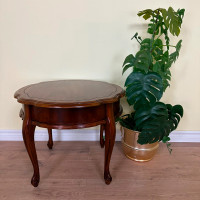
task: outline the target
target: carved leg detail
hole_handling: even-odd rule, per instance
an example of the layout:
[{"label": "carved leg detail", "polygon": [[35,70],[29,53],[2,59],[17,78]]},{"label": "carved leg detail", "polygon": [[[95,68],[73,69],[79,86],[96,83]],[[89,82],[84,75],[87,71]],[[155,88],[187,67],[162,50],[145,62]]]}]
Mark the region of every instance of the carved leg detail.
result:
[{"label": "carved leg detail", "polygon": [[111,157],[112,152],[115,140],[116,132],[115,121],[113,109],[113,104],[108,104],[106,108],[107,115],[107,119],[105,131],[105,155],[104,172],[104,176],[105,182],[106,184],[110,184],[112,180],[111,174],[110,173],[109,168]]},{"label": "carved leg detail", "polygon": [[26,104],[25,106],[25,114],[23,122],[23,126],[22,131],[24,143],[31,161],[33,166],[34,172],[33,176],[31,180],[31,184],[35,187],[37,187],[39,183],[40,179],[39,169],[37,157],[35,146],[34,137],[35,125],[32,125],[31,122],[30,117],[29,108]]},{"label": "carved leg detail", "polygon": [[24,111],[22,107],[20,110],[20,111],[19,115],[22,120],[24,119]]},{"label": "carved leg detail", "polygon": [[103,136],[103,134],[105,127],[103,123],[100,127],[100,144],[101,148],[103,148],[105,143]]},{"label": "carved leg detail", "polygon": [[47,145],[49,149],[52,149],[53,145],[53,140],[52,133],[52,129],[48,129],[49,139],[48,143],[47,144]]}]

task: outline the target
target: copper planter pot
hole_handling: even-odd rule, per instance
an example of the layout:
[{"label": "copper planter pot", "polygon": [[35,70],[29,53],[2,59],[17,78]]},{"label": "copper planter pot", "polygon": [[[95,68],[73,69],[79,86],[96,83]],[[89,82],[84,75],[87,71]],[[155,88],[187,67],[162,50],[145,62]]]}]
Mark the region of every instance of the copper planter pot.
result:
[{"label": "copper planter pot", "polygon": [[148,161],[152,159],[157,151],[158,147],[159,147],[159,143],[157,142],[150,144],[141,145],[137,143],[139,132],[128,129],[124,127],[121,127],[122,137],[122,147],[125,155],[130,159],[135,161],[142,162]]}]

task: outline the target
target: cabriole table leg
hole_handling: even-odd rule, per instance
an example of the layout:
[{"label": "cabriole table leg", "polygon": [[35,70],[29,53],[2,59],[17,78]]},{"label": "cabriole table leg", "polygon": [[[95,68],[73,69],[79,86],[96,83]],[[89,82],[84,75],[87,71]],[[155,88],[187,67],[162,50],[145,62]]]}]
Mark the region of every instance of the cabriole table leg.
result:
[{"label": "cabriole table leg", "polygon": [[106,112],[107,116],[105,132],[105,154],[104,171],[104,179],[106,184],[110,184],[112,180],[111,174],[110,173],[109,168],[111,157],[112,152],[115,140],[116,132],[115,121],[113,109],[113,104],[107,104],[106,107]]},{"label": "cabriole table leg", "polygon": [[103,134],[105,127],[104,123],[103,125],[102,123],[100,126],[100,144],[101,148],[103,148],[105,143],[104,139]]},{"label": "cabriole table leg", "polygon": [[53,130],[48,128],[49,139],[47,145],[49,149],[52,149],[53,145],[52,131]]},{"label": "cabriole table leg", "polygon": [[31,184],[35,187],[37,187],[39,183],[40,179],[39,168],[38,163],[37,156],[36,152],[34,139],[35,125],[32,125],[30,117],[30,112],[28,104],[23,107],[25,108],[24,113],[25,115],[23,120],[23,124],[22,131],[24,143],[31,161],[33,166],[34,172],[33,176],[31,180]]}]

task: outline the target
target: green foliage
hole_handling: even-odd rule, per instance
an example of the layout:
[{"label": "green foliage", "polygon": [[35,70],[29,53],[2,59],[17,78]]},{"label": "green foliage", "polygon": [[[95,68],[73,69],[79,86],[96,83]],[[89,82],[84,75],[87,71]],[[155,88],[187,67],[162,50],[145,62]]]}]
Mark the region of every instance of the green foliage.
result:
[{"label": "green foliage", "polygon": [[183,118],[183,109],[181,105],[177,105],[173,106],[170,104],[165,105],[167,106],[168,112],[168,119],[172,122],[173,126],[173,129],[171,130],[175,130],[176,129],[181,118],[182,116]]},{"label": "green foliage", "polygon": [[167,117],[160,117],[156,119],[152,119],[143,124],[143,127],[140,134],[139,133],[138,143],[140,144],[153,143],[157,141],[161,141],[164,136],[168,136],[171,131],[171,128],[172,126],[166,118]]},{"label": "green foliage", "polygon": [[150,58],[148,51],[144,50],[141,50],[137,52],[135,58],[136,58],[135,61],[134,65],[136,69],[143,71],[146,73],[148,72],[148,68],[150,64],[151,60],[151,56]]},{"label": "green foliage", "polygon": [[170,83],[171,77],[171,73],[169,69],[165,63],[165,61],[161,60],[159,61],[158,61],[153,64],[153,68],[152,71],[157,73],[161,76],[162,80],[163,87],[163,91],[165,91],[168,86],[170,86],[169,81]]},{"label": "green foliage", "polygon": [[139,11],[137,15],[140,17],[140,16],[144,16],[142,17],[146,20],[152,17],[153,19],[159,11],[159,9],[153,10],[149,9],[145,9],[147,10]]},{"label": "green foliage", "polygon": [[160,76],[158,74],[151,72],[147,74],[145,74],[141,72],[132,72],[127,78],[125,84],[126,88],[126,94],[128,102],[130,105],[134,105],[135,110],[137,108],[137,104],[139,106],[142,104],[154,103],[155,101],[160,99],[162,97],[163,91],[162,84],[162,80]]},{"label": "green foliage", "polygon": [[132,67],[134,67],[135,59],[135,57],[131,54],[129,55],[125,58],[125,60],[123,64],[123,68],[124,66],[122,74],[129,68]]},{"label": "green foliage", "polygon": [[[146,20],[150,18],[153,18],[149,21],[154,22],[148,27],[151,27],[151,29],[157,32],[158,31],[158,27],[160,27],[163,23],[161,23],[163,18],[164,21],[164,24],[169,30],[172,35],[176,35],[177,37],[180,33],[180,30],[182,22],[182,18],[183,20],[185,10],[183,9],[179,9],[176,11],[171,7],[169,7],[168,10],[161,8],[155,10],[147,9],[139,12],[138,15],[139,16],[144,16],[142,17]],[[153,34],[153,32],[148,32],[151,34]],[[156,20],[158,21],[155,21]]]},{"label": "green foliage", "polygon": [[169,55],[169,62],[170,66],[168,67],[171,67],[171,64],[176,61],[179,55],[180,50],[181,48],[182,40],[180,40],[175,47],[176,49],[174,53],[173,51],[173,53]]},{"label": "green foliage", "polygon": [[[183,115],[183,109],[181,105],[177,105],[173,106],[169,104],[165,104],[161,102],[157,102],[151,107],[153,108],[149,108],[145,111],[144,109],[140,114],[138,109],[135,114],[135,118],[136,128],[138,124],[137,120],[138,122],[139,120],[139,129],[141,132],[139,136],[138,143],[143,144],[149,143],[153,143],[157,141],[161,141],[161,140],[165,143],[169,141],[170,140],[169,135],[172,131],[176,129],[180,120],[180,119]],[[137,116],[137,112],[139,113],[139,117]]]},{"label": "green foliage", "polygon": [[170,138],[169,136],[164,136],[162,140],[164,144],[165,143],[167,142],[171,139]]},{"label": "green foliage", "polygon": [[160,102],[156,102],[152,105],[150,104],[145,105],[141,107],[135,111],[135,121],[137,129],[142,130],[144,123],[151,119],[156,119],[162,117],[163,117],[167,118],[168,114],[166,105],[164,103]]},{"label": "green foliage", "polygon": [[148,69],[150,64],[152,60],[150,55],[148,51],[145,49],[140,49],[142,50],[138,51],[136,55],[135,54],[135,58],[131,53],[129,56],[127,56],[123,64],[123,72],[121,73],[124,73],[128,68],[133,67],[133,69],[138,71],[142,71],[146,73],[148,72]]},{"label": "green foliage", "polygon": [[170,31],[172,35],[174,35],[178,36],[180,34],[180,30],[182,22],[182,16],[184,16],[184,9],[178,10],[176,13],[171,6],[170,8],[169,6],[168,10],[164,9],[161,9],[161,10],[165,24],[166,24],[167,28],[169,28]]},{"label": "green foliage", "polygon": [[[173,106],[169,104],[165,104],[160,101],[164,91],[170,86],[171,76],[170,68],[179,56],[182,43],[181,39],[175,46],[170,44],[169,32],[174,36],[180,35],[181,23],[182,25],[185,9],[179,9],[176,11],[171,7],[167,8],[169,9],[159,8],[155,10],[147,9],[139,12],[137,16],[142,16],[145,20],[149,20],[147,31],[151,37],[142,39],[136,32],[132,39],[134,39],[139,43],[140,47],[138,51],[135,55],[131,54],[126,57],[122,67],[123,67],[122,74],[129,68],[133,70],[128,76],[125,82],[127,102],[134,108],[135,112],[119,119],[120,124],[130,129],[140,131],[138,143],[142,144],[151,143],[162,140],[167,146],[171,153],[170,144],[167,142],[170,140],[169,133],[176,129],[180,120],[183,115],[183,109],[181,105],[177,105]],[[170,48],[175,48],[174,52],[170,54]],[[164,37],[164,40],[160,39]]]}]

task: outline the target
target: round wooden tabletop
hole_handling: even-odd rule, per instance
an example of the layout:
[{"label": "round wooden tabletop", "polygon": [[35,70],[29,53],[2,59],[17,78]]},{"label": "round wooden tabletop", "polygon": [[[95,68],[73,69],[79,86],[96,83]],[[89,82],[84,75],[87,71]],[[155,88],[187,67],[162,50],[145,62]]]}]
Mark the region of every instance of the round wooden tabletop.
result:
[{"label": "round wooden tabletop", "polygon": [[20,103],[24,104],[33,105],[38,107],[59,108],[72,108],[83,107],[96,106],[102,104],[109,103],[113,103],[117,101],[125,95],[125,91],[120,87],[116,85],[105,82],[98,81],[84,80],[62,80],[58,81],[53,81],[43,82],[26,86],[20,89],[16,92],[14,96]]}]

